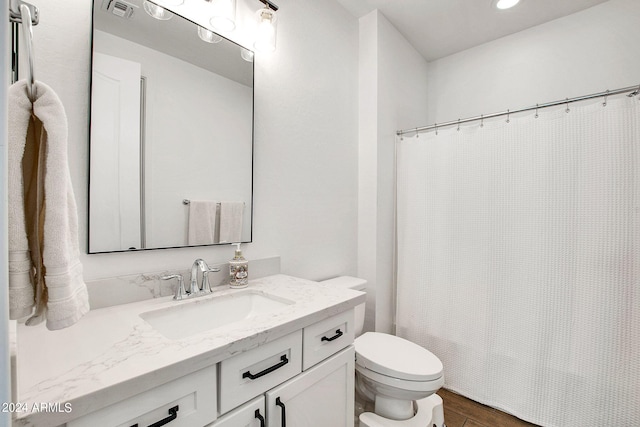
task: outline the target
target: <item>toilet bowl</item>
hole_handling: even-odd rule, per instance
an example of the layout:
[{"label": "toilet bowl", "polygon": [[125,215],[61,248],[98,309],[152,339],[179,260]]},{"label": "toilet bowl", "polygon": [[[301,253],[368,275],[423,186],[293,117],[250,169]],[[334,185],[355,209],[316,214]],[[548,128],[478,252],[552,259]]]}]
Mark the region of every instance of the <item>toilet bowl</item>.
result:
[{"label": "toilet bowl", "polygon": [[[429,426],[444,427],[442,400],[435,393],[444,384],[443,366],[440,360],[426,349],[405,339],[392,335],[374,332],[368,332],[361,335],[364,322],[364,303],[355,308],[355,332],[356,338],[354,343],[356,354],[356,386],[358,393],[374,403],[374,413],[366,412],[360,415],[360,427],[398,427]],[[330,286],[335,286],[364,291],[366,287],[366,281],[355,277],[341,276],[320,283]]]},{"label": "toilet bowl", "polygon": [[441,361],[434,355],[418,345],[399,337],[382,333],[368,332],[355,339],[356,361],[356,380],[360,390],[365,396],[372,397],[375,403],[375,413],[383,417],[395,420],[405,420],[415,416],[414,401],[422,399],[431,395],[441,388],[444,383],[443,368]]}]

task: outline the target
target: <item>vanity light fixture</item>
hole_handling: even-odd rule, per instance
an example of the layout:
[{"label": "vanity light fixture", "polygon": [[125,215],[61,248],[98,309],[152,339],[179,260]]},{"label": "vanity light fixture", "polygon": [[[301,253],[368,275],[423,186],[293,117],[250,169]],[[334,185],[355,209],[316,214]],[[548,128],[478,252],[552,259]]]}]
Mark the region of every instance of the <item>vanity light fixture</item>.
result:
[{"label": "vanity light fixture", "polygon": [[184,0],[163,0],[160,2],[164,5],[169,6],[178,6],[183,4],[184,2]]},{"label": "vanity light fixture", "polygon": [[204,41],[208,43],[219,43],[222,39],[222,37],[212,31],[200,26],[198,26],[197,30],[199,38]]},{"label": "vanity light fixture", "polygon": [[264,7],[256,12],[257,21],[258,21],[255,41],[254,46],[257,51],[264,52],[271,52],[275,51],[276,45],[277,19],[276,11],[278,10],[278,6],[268,0],[260,0],[264,5]]},{"label": "vanity light fixture", "polygon": [[234,30],[236,26],[235,22],[236,8],[236,0],[212,0],[213,15],[210,19],[210,23],[214,29],[224,32],[230,32]]},{"label": "vanity light fixture", "polygon": [[171,18],[173,14],[165,9],[153,3],[148,0],[144,0],[143,7],[147,14],[148,14],[154,18],[160,20],[167,20]]},{"label": "vanity light fixture", "polygon": [[519,3],[520,0],[496,0],[494,4],[497,9],[503,10],[511,8],[515,6]]}]

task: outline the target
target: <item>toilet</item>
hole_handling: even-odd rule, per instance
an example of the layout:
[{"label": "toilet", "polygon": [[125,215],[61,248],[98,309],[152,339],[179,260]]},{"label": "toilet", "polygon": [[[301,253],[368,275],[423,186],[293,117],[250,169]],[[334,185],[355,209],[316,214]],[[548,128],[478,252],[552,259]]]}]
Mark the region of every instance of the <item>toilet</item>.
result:
[{"label": "toilet", "polygon": [[[374,402],[375,407],[374,412],[364,412],[359,416],[360,427],[445,427],[442,400],[436,393],[444,384],[443,365],[437,357],[422,347],[405,339],[385,333],[369,332],[362,334],[365,310],[365,303],[355,307],[356,390],[368,400]],[[354,277],[342,276],[320,282],[325,285],[346,288],[365,292],[366,280]]]}]

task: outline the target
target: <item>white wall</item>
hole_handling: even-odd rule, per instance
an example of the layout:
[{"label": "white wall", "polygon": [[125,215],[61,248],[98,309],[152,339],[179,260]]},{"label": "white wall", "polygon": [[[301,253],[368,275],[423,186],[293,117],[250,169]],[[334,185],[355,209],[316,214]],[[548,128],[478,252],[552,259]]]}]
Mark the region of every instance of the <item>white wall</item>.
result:
[{"label": "white wall", "polygon": [[[7,145],[7,88],[11,82],[10,77],[10,30],[8,8],[6,4],[0,10],[0,37],[2,47],[0,65],[0,122],[0,183],[0,198],[3,202],[0,208],[0,227],[2,231],[0,239],[0,350],[0,398],[0,404],[12,401],[11,390],[11,378],[9,344],[9,316],[8,293],[8,245],[7,204],[3,201],[7,201],[7,180],[8,180],[6,163]],[[10,413],[0,411],[0,425],[6,426],[10,425],[11,415]]]},{"label": "white wall", "polygon": [[611,0],[594,7],[430,63],[429,68],[429,101],[428,120],[408,127],[430,124],[529,106],[541,103],[640,84],[640,56],[637,51],[640,44],[640,0]]},{"label": "white wall", "polygon": [[426,119],[427,95],[427,63],[377,9],[360,19],[360,92],[359,96],[360,112],[359,117],[360,183],[358,237],[358,275],[368,280],[366,328],[384,332],[393,332],[395,293],[393,265],[394,233],[394,147],[396,130],[413,125]]},{"label": "white wall", "polygon": [[[282,272],[311,279],[356,273],[357,241],[357,70],[358,22],[336,3],[307,0],[280,0],[277,52],[256,57],[254,192],[254,224],[253,243],[245,245],[244,254],[250,259],[281,255]],[[64,0],[49,2],[40,0],[35,2],[41,10],[41,23],[34,29],[37,78],[50,85],[59,95],[66,109],[69,125],[70,168],[79,211],[81,245],[85,246],[87,231],[86,225],[90,42],[91,4],[84,0]],[[195,258],[202,257],[211,262],[225,261],[233,256],[233,247],[173,249],[132,253],[82,255],[86,280],[122,274],[188,267]]]}]

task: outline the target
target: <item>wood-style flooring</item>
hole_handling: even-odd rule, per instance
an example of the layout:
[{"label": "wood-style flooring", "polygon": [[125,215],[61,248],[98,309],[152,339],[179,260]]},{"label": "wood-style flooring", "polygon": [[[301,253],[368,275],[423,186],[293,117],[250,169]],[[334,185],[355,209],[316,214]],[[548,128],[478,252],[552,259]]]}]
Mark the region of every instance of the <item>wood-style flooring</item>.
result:
[{"label": "wood-style flooring", "polygon": [[511,415],[481,404],[445,389],[441,389],[436,393],[444,400],[444,405],[445,423],[447,427],[536,427],[536,425],[521,420]]}]

